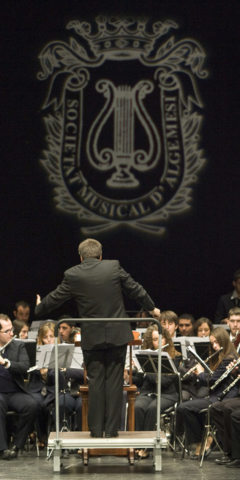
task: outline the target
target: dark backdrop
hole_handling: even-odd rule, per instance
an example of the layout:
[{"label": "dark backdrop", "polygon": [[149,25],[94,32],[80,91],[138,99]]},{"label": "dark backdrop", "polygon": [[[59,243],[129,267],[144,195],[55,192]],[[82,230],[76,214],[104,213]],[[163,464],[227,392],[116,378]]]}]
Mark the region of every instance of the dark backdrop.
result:
[{"label": "dark backdrop", "polygon": [[[197,318],[203,315],[213,318],[219,296],[230,291],[233,272],[240,267],[239,248],[240,227],[239,218],[239,102],[240,4],[238,0],[176,1],[149,0],[145,1],[49,0],[8,0],[1,3],[1,156],[0,162],[1,186],[0,192],[1,206],[1,240],[0,311],[11,315],[15,301],[22,299],[28,300],[33,308],[36,292],[44,296],[62,280],[64,270],[78,262],[77,245],[82,239],[79,225],[73,218],[64,216],[54,209],[53,188],[39,162],[45,145],[45,131],[42,118],[41,107],[46,94],[46,86],[37,80],[36,76],[40,69],[38,56],[43,47],[51,40],[69,41],[69,31],[65,30],[68,22],[75,19],[93,21],[96,15],[103,14],[147,15],[151,21],[171,19],[178,23],[179,29],[173,33],[177,37],[190,37],[200,42],[207,54],[208,80],[201,81],[200,90],[204,106],[204,120],[201,145],[205,150],[208,165],[201,173],[199,183],[195,184],[191,212],[173,218],[168,222],[166,235],[156,238],[129,230],[118,230],[103,236],[95,237],[102,241],[104,249],[104,258],[118,258],[124,268],[132,274],[133,278],[142,283],[161,309],[172,309],[178,313],[189,312]],[[75,307],[70,302],[54,314],[53,319],[60,312],[76,315]],[[126,301],[127,307],[131,309],[137,307]]]}]

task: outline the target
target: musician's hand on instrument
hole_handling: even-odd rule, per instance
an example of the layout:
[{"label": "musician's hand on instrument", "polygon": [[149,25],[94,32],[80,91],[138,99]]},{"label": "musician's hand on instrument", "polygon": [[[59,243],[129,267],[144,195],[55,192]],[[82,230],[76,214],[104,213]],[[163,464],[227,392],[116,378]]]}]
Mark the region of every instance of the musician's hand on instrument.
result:
[{"label": "musician's hand on instrument", "polygon": [[203,372],[205,371],[203,367],[201,366],[203,365],[197,364],[196,366],[196,370],[194,370],[194,372],[197,376],[198,375]]},{"label": "musician's hand on instrument", "polygon": [[157,319],[158,320],[159,320],[161,311],[159,311],[161,310],[155,307],[154,310],[148,312],[152,315],[152,317]]},{"label": "musician's hand on instrument", "polygon": [[[229,364],[228,364],[226,368],[227,370],[234,367],[234,366],[236,362],[236,360],[231,361]],[[235,368],[238,369],[238,367]]]},{"label": "musician's hand on instrument", "polygon": [[4,358],[0,355],[0,365],[4,365],[5,363],[6,359]]},{"label": "musician's hand on instrument", "polygon": [[41,297],[38,293],[36,296],[36,305],[39,305],[41,302]]}]

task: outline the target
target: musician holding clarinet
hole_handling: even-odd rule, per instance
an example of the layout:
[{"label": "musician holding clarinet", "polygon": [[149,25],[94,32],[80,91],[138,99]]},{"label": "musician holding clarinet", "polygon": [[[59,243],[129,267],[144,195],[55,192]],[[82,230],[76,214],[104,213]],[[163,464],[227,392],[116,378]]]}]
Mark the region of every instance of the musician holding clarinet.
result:
[{"label": "musician holding clarinet", "polygon": [[[211,406],[211,419],[216,426],[222,442],[222,446],[224,453],[223,458],[214,460],[217,465],[224,465],[228,468],[240,468],[240,358],[236,361],[230,362],[224,375],[232,379],[228,387],[225,388],[220,396],[218,396],[218,401],[213,403]],[[232,315],[229,315],[230,318],[234,316],[234,322],[240,324],[240,309],[231,309]],[[238,389],[238,395],[234,398],[229,398],[229,393],[234,389]]]},{"label": "musician holding clarinet", "polygon": [[[38,411],[38,406],[35,400],[27,391],[24,385],[24,376],[30,366],[28,355],[23,342],[14,340],[12,323],[6,314],[0,314],[0,458],[4,460],[10,460],[17,457],[19,449],[23,448],[28,434],[31,430],[34,421]],[[20,415],[15,433],[13,439],[13,446],[8,448],[7,438],[6,415],[9,410],[14,411]]]},{"label": "musician holding clarinet", "polygon": [[[183,419],[186,437],[189,444],[197,444],[195,454],[190,457],[192,459],[198,459],[200,454],[201,444],[204,422],[204,416],[199,413],[202,409],[207,408],[209,403],[211,404],[216,401],[225,389],[233,380],[229,377],[224,378],[216,387],[211,389],[225,372],[228,364],[232,361],[237,358],[236,350],[233,344],[230,340],[229,336],[225,329],[221,327],[216,327],[210,335],[210,355],[217,353],[209,360],[208,365],[203,366],[204,362],[197,364],[195,372],[201,385],[209,387],[209,399],[206,397],[185,402],[179,405],[177,411],[178,415]],[[238,388],[236,386],[226,395],[230,398],[236,397]],[[207,444],[207,450],[205,455],[211,453],[210,444]],[[210,435],[207,439],[211,441]]]}]

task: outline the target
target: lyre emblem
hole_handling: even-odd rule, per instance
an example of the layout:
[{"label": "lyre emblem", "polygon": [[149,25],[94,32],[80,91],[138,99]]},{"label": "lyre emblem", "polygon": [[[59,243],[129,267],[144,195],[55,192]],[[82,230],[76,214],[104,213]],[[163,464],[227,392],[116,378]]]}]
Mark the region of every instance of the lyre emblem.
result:
[{"label": "lyre emblem", "polygon": [[[89,161],[93,167],[101,171],[115,170],[110,178],[106,182],[107,186],[114,188],[128,188],[137,187],[140,183],[131,170],[143,172],[155,167],[160,158],[161,150],[160,136],[154,123],[147,111],[143,102],[145,96],[152,92],[154,88],[153,82],[146,80],[139,81],[133,88],[126,85],[116,87],[110,80],[99,80],[96,85],[96,90],[104,95],[107,100],[102,109],[90,128],[86,146]],[[135,149],[135,136],[136,120],[140,123],[144,130],[147,139],[148,147],[147,151],[143,149]],[[113,148],[105,147],[101,149],[99,144],[103,144],[103,130],[107,126],[111,116],[113,117]]]}]

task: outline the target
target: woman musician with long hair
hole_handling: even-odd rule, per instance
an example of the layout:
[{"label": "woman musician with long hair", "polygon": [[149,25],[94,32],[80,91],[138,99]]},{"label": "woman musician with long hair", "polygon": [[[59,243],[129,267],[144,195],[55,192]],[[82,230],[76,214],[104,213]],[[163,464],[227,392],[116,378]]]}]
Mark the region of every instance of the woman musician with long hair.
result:
[{"label": "woman musician with long hair", "polygon": [[[196,365],[196,374],[198,377],[200,383],[204,386],[209,386],[209,400],[207,397],[185,402],[179,405],[176,413],[182,417],[184,424],[185,433],[187,438],[188,444],[197,444],[195,455],[191,456],[191,459],[198,459],[200,454],[202,436],[204,424],[204,416],[199,413],[202,409],[208,408],[208,403],[211,404],[216,401],[226,387],[231,383],[232,379],[226,375],[217,385],[215,389],[211,388],[224,374],[229,363],[233,360],[237,358],[237,353],[233,344],[230,340],[229,336],[225,329],[221,327],[217,327],[212,332],[210,336],[210,348],[209,355],[211,355],[215,352],[219,352],[219,354],[213,356],[209,361],[208,365],[213,372],[212,376],[205,372],[203,367],[199,364]],[[237,396],[238,389],[236,385],[227,395],[228,398],[232,398]],[[211,451],[208,444],[206,453],[209,454]],[[207,438],[211,441],[211,436]]]},{"label": "woman musician with long hair", "polygon": [[[197,378],[196,372],[194,368],[197,362],[193,355],[189,351],[188,358],[184,361],[183,365],[180,365],[179,370],[182,380],[182,402],[197,398],[202,398],[208,395],[207,387],[201,385]],[[212,321],[205,317],[201,317],[194,323],[193,328],[193,333],[195,336],[203,338],[208,337],[213,329]],[[180,427],[180,421],[179,424]]]},{"label": "woman musician with long hair", "polygon": [[[136,397],[135,406],[135,431],[155,431],[157,412],[157,377],[155,373],[146,373],[146,374],[133,377],[133,383],[140,387],[140,394]],[[176,390],[172,375],[161,375],[161,412],[170,407],[179,400],[179,396]],[[178,368],[181,359],[181,355],[175,348],[171,337],[167,329],[163,328],[162,331],[162,348],[164,348],[164,352],[167,352],[175,364]],[[143,350],[151,349],[152,350],[158,350],[159,346],[159,338],[158,327],[156,324],[148,327],[147,331],[145,332],[143,344]],[[137,452],[139,458],[145,458],[150,454],[145,450],[141,450]]]},{"label": "woman musician with long hair", "polygon": [[[41,449],[47,443],[48,427],[49,406],[55,399],[55,370],[46,368],[32,370],[30,374],[28,389],[29,392],[36,401],[39,407],[38,416],[37,414],[36,423],[37,434],[39,446]],[[41,345],[54,344],[55,339],[54,334],[55,323],[48,321],[40,326],[38,334],[37,345]],[[32,440],[36,441],[34,431],[30,436]]]}]

